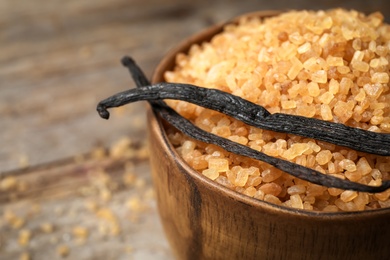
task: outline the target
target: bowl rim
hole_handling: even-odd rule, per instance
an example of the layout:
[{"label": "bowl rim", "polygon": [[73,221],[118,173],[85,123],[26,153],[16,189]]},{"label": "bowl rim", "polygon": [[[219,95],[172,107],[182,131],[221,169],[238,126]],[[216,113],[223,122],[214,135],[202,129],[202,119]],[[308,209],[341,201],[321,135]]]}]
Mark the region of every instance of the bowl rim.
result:
[{"label": "bowl rim", "polygon": [[[198,183],[204,184],[207,188],[235,200],[249,205],[255,207],[261,207],[268,211],[276,212],[293,215],[299,217],[321,217],[332,220],[341,218],[346,219],[360,217],[371,217],[390,214],[390,208],[386,208],[357,211],[347,211],[329,212],[304,210],[276,204],[253,198],[230,189],[212,180],[201,174],[187,164],[177,152],[169,140],[164,127],[165,121],[155,112],[149,107],[147,114],[152,130],[157,136],[168,156],[174,160],[180,169],[184,171]],[[180,42],[166,53],[155,69],[152,76],[152,83],[157,83],[163,81],[163,75],[167,68],[173,68],[175,61],[177,53],[188,53],[188,52],[193,43],[201,44],[210,40],[216,34],[223,31],[224,26],[231,24],[236,24],[244,17],[248,18],[255,17],[268,18],[280,14],[282,10],[267,10],[247,13],[237,16],[225,22],[216,24],[208,27],[188,37]]]}]

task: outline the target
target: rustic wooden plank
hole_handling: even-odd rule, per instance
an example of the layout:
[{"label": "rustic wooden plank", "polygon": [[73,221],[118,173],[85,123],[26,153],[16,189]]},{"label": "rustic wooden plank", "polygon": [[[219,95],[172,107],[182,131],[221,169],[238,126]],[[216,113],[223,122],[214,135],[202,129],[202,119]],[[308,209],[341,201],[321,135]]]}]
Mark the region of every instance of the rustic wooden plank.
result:
[{"label": "rustic wooden plank", "polygon": [[[351,1],[286,1],[219,0],[215,1],[163,0],[62,1],[58,0],[1,0],[0,5],[0,115],[2,131],[0,135],[0,179],[6,175],[17,175],[26,182],[34,185],[18,192],[0,192],[0,253],[2,259],[16,259],[24,252],[29,252],[33,259],[60,259],[54,247],[63,243],[71,248],[68,259],[172,259],[159,223],[154,200],[141,195],[148,210],[132,215],[128,206],[122,207],[128,199],[140,195],[140,187],[132,186],[125,188],[123,181],[123,161],[106,160],[74,162],[72,158],[88,153],[98,146],[109,147],[121,137],[127,136],[136,143],[145,138],[145,104],[141,103],[114,110],[110,121],[101,120],[94,111],[98,101],[112,94],[134,86],[127,72],[118,62],[124,54],[132,55],[149,77],[162,56],[179,41],[211,24],[223,21],[245,12],[269,9],[325,9],[338,6],[357,9],[366,12],[381,11],[389,22],[390,8],[387,0],[367,1],[363,0]],[[112,181],[117,183],[119,188],[113,191],[111,200],[98,202],[101,208],[107,208],[117,215],[123,232],[117,236],[103,234],[105,222],[93,211],[86,209],[87,200],[95,201],[101,199],[102,193],[92,193],[94,183],[90,174],[99,167],[104,168],[111,174]],[[30,219],[23,227],[34,232],[29,246],[23,247],[18,244],[19,229],[13,229],[4,219],[4,213],[10,211]],[[133,161],[137,178],[142,181],[146,190],[151,188],[149,168],[145,160]],[[72,236],[72,228],[81,224],[88,228],[90,235],[83,245]],[[45,234],[40,227],[43,223],[54,223],[54,232]],[[32,167],[27,169],[18,169],[27,165]],[[130,254],[128,245],[134,249]]]},{"label": "rustic wooden plank", "polygon": [[[145,71],[150,76],[155,66],[167,50],[180,40],[212,23],[226,20],[241,13],[262,9],[313,8],[312,2],[306,1],[253,2],[248,0],[238,1],[181,1],[177,0],[149,1],[134,0],[130,2],[124,0],[106,1],[49,1],[45,0],[21,1],[3,0],[0,4],[0,41],[2,45],[0,53],[0,116],[2,120],[2,135],[0,135],[0,172],[18,168],[20,160],[35,165],[90,151],[98,142],[108,146],[119,136],[128,135],[134,138],[144,138],[144,105],[135,104],[121,117],[116,115],[108,122],[100,120],[95,112],[95,105],[101,99],[111,94],[133,86],[131,79],[119,63],[119,59],[126,54],[132,54]],[[378,10],[389,14],[388,1],[355,1],[336,4],[343,6],[356,8],[368,12]],[[329,8],[335,4],[328,1],[316,1],[314,8]],[[142,122],[134,127],[133,121]]]},{"label": "rustic wooden plank", "polygon": [[[4,186],[4,181],[0,188],[0,249],[1,259],[19,259],[23,253],[28,254],[31,259],[62,259],[58,249],[63,246],[70,250],[67,259],[171,259],[172,255],[162,231],[155,205],[147,156],[140,157],[136,154],[142,154],[141,148],[132,147],[134,151],[133,156],[126,158],[115,158],[107,156],[97,158],[90,156],[81,161],[66,160],[48,165],[34,167],[30,169],[16,171],[8,176],[8,180],[14,180],[14,184]],[[30,232],[30,237],[22,240],[22,232]]]}]

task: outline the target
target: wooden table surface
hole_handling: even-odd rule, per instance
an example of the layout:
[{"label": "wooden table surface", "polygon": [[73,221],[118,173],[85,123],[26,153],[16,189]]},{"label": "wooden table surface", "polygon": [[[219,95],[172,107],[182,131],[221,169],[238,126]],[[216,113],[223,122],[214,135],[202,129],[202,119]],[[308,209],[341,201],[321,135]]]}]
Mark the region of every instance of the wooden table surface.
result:
[{"label": "wooden table surface", "polygon": [[[101,120],[95,110],[97,102],[110,95],[134,86],[129,74],[120,64],[120,58],[125,55],[132,56],[149,77],[164,54],[180,40],[214,23],[225,21],[237,15],[251,11],[271,9],[324,9],[336,7],[352,8],[368,13],[380,10],[389,22],[390,16],[390,7],[387,0],[331,1],[276,1],[222,0],[212,1],[148,0],[77,1],[41,0],[1,0],[0,5],[0,115],[1,122],[0,147],[0,259],[83,259],[172,259],[172,254],[162,231],[153,197],[147,157],[145,153],[145,103],[138,103],[119,109],[114,109],[110,121]],[[123,143],[125,157],[114,156],[108,152],[119,141]]]}]

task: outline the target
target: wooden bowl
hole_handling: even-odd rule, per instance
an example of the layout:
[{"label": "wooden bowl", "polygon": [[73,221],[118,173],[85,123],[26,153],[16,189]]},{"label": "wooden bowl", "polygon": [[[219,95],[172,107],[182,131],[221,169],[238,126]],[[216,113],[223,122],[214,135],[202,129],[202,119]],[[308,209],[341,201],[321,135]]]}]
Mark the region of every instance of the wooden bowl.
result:
[{"label": "wooden bowl", "polygon": [[[274,205],[245,196],[220,185],[203,176],[191,168],[183,161],[169,142],[164,129],[164,122],[159,116],[149,110],[148,121],[151,165],[159,212],[166,235],[174,252],[178,259],[311,259],[387,259],[390,254],[390,209],[343,213],[324,213],[303,211]],[[164,81],[163,76],[164,71],[174,69],[175,55],[179,52],[187,52],[192,44],[210,40],[213,35],[222,31],[223,25],[217,25],[187,39],[165,57],[158,66],[152,79],[154,83]],[[248,14],[263,17],[274,15],[278,12],[269,11]]]}]

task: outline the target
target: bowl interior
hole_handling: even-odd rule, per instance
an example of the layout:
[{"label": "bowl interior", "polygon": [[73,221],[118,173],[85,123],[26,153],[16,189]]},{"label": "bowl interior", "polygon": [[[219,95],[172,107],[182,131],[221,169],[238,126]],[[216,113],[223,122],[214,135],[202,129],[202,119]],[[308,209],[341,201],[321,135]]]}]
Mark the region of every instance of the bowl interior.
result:
[{"label": "bowl interior", "polygon": [[[165,131],[166,127],[172,127],[155,114],[150,113],[150,116],[157,119],[155,127],[159,129],[159,133],[164,141],[166,146],[166,150],[170,157],[174,157],[177,162],[191,177],[196,179],[202,184],[207,186],[215,192],[224,194],[237,200],[251,205],[255,207],[264,207],[271,211],[278,211],[299,216],[314,217],[323,216],[326,218],[346,218],[360,216],[366,216],[390,214],[390,208],[385,208],[373,210],[350,212],[323,212],[303,210],[273,204],[247,196],[235,191],[229,189],[213,181],[194,170],[178,155],[173,147],[169,142]],[[152,77],[152,83],[156,83],[165,81],[164,76],[164,72],[175,69],[176,55],[179,53],[187,53],[193,44],[200,44],[211,40],[213,36],[223,31],[224,26],[227,24],[236,23],[243,17],[259,17],[264,18],[274,16],[281,13],[281,11],[259,11],[239,16],[225,23],[218,24],[210,27],[198,33],[191,36],[180,43],[177,46],[167,53],[156,68]]]}]

